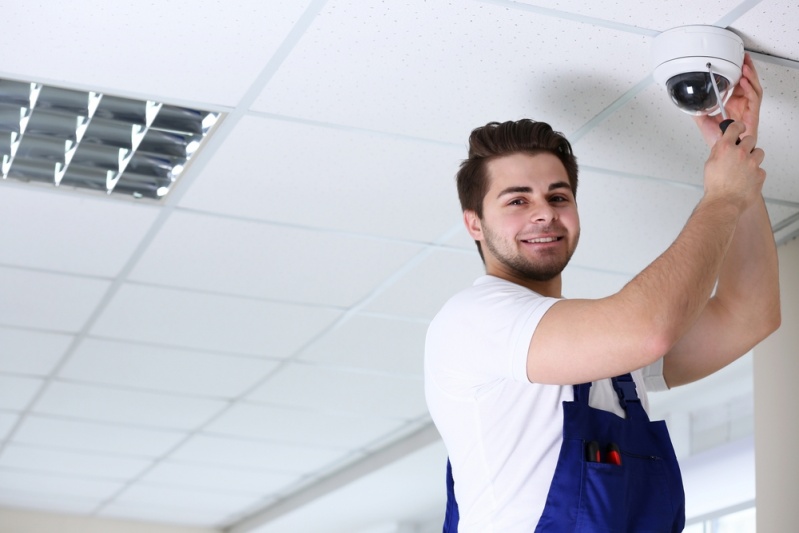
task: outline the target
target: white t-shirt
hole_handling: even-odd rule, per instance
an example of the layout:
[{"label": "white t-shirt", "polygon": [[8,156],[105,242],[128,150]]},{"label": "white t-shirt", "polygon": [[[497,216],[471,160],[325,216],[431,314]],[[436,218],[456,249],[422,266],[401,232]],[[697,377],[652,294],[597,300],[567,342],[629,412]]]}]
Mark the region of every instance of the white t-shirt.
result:
[{"label": "white t-shirt", "polygon": [[[543,510],[562,442],[562,401],[573,401],[573,386],[530,384],[526,372],[529,343],[540,319],[558,299],[542,296],[514,283],[492,276],[482,276],[469,288],[451,298],[432,321],[427,334],[425,354],[425,389],[428,408],[447,448],[452,466],[460,517],[459,532],[500,532],[505,533],[533,531]],[[662,376],[662,361],[632,373],[644,407],[648,408],[646,390],[663,390],[667,388]],[[624,415],[610,380],[594,382],[589,397],[590,406]]]}]

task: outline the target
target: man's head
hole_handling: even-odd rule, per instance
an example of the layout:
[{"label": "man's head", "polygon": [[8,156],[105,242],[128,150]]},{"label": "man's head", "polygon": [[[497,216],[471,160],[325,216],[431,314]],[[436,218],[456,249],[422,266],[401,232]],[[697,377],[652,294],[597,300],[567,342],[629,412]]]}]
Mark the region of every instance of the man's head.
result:
[{"label": "man's head", "polygon": [[[578,181],[578,167],[569,142],[562,134],[554,131],[549,124],[528,119],[501,123],[492,122],[473,130],[470,136],[468,158],[462,162],[457,177],[457,187],[462,211],[472,210],[481,220],[483,216],[483,203],[490,184],[488,163],[500,157],[518,153],[525,153],[533,155],[541,153],[551,153],[560,160],[566,171],[573,195],[576,197]],[[481,257],[485,261],[480,243],[476,241],[477,247]]]}]

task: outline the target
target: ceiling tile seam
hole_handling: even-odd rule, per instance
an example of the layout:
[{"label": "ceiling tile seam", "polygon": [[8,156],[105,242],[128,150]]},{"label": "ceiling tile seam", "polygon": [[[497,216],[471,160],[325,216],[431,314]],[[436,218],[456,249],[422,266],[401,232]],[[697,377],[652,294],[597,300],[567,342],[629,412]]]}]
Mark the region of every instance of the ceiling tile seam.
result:
[{"label": "ceiling tile seam", "polygon": [[181,436],[187,434],[188,430],[177,428],[125,422],[116,422],[87,417],[71,415],[63,415],[47,413],[32,413],[31,418],[39,419],[41,418],[66,422],[72,422],[82,424],[89,424],[99,426],[106,426],[112,428],[139,430],[149,431],[155,433],[173,433]]},{"label": "ceiling tile seam", "polygon": [[791,59],[750,50],[747,50],[754,59],[779,66],[786,67],[792,69],[799,70],[799,61]]},{"label": "ceiling tile seam", "polygon": [[529,12],[555,18],[563,19],[625,32],[647,36],[655,36],[660,32],[650,29],[599,18],[532,5],[515,2],[511,0],[478,0],[479,3],[491,4],[510,9]]},{"label": "ceiling tile seam", "polygon": [[294,365],[326,369],[336,371],[342,370],[346,373],[372,376],[379,377],[386,377],[395,378],[408,381],[423,381],[423,375],[406,372],[383,370],[373,368],[353,366],[349,364],[331,362],[308,360],[298,360],[291,361]]},{"label": "ceiling tile seam", "polygon": [[254,361],[269,361],[278,362],[284,359],[280,357],[264,355],[257,355],[249,353],[236,352],[197,347],[188,347],[181,345],[138,340],[124,339],[94,334],[90,334],[85,338],[89,339],[105,341],[116,344],[124,344],[155,348],[166,349],[172,351],[185,351],[228,358],[243,359]]},{"label": "ceiling tile seam", "polygon": [[[221,219],[268,226],[281,229],[288,229],[306,231],[343,237],[395,244],[401,244],[421,246],[448,246],[443,243],[437,244],[440,239],[431,242],[394,237],[390,237],[352,231],[306,225],[251,217],[204,210],[196,208],[178,207],[175,209],[181,212]],[[457,224],[458,230],[462,228],[461,224]]]},{"label": "ceiling tile seam", "polygon": [[799,221],[799,211],[798,213],[793,214],[774,226],[773,231],[775,233],[784,229],[794,223]]},{"label": "ceiling tile seam", "polygon": [[467,144],[446,141],[382,130],[378,130],[345,124],[327,122],[299,117],[291,116],[268,112],[254,111],[250,111],[248,115],[254,117],[286,122],[363,135],[376,136],[392,140],[428,144],[448,148],[465,149]]},{"label": "ceiling tile seam", "polygon": [[205,146],[195,156],[197,160],[181,179],[181,186],[167,196],[166,205],[171,206],[177,205],[185,193],[215,154],[261,94],[313,23],[326,4],[328,0],[311,0],[305,10],[269,59],[266,64],[236,106],[224,119],[214,134],[208,136]]},{"label": "ceiling tile seam", "polygon": [[784,245],[793,240],[799,238],[799,226],[796,230],[785,236],[780,238],[776,243],[778,247]]},{"label": "ceiling tile seam", "polygon": [[0,466],[0,472],[5,471],[19,474],[34,475],[46,477],[50,477],[60,479],[75,479],[87,481],[104,482],[108,482],[118,484],[124,483],[125,478],[120,478],[96,476],[81,474],[72,474],[50,470],[41,470],[4,466]]},{"label": "ceiling tile seam", "polygon": [[750,11],[754,7],[762,2],[762,0],[745,0],[725,15],[716,21],[713,25],[722,28],[728,28],[735,21]]},{"label": "ceiling tile seam", "polygon": [[235,293],[190,287],[163,284],[155,282],[132,280],[127,280],[125,283],[129,285],[167,290],[187,294],[199,294],[209,296],[214,296],[246,301],[265,303],[271,303],[290,306],[341,312],[345,312],[348,308],[344,306],[306,302],[301,302],[267,297],[251,296],[239,293]]},{"label": "ceiling tile seam", "polygon": [[367,475],[399,460],[439,440],[440,436],[434,425],[430,422],[413,433],[389,445],[377,452],[367,456],[351,465],[322,478],[307,488],[281,499],[257,511],[236,523],[230,525],[224,529],[225,533],[248,533],[261,526],[277,518],[316,500]]},{"label": "ceiling tile seam", "polygon": [[655,82],[650,74],[628,90],[608,106],[571,134],[566,136],[574,146],[579,140],[594,128],[603,122],[622,107]]},{"label": "ceiling tile seam", "polygon": [[[272,438],[264,438],[226,433],[218,431],[213,431],[203,430],[200,434],[200,436],[208,437],[237,442],[241,442],[279,446],[286,446],[286,442],[276,440]],[[350,446],[322,445],[307,443],[299,444],[293,441],[290,445],[295,447],[299,447],[314,451],[322,451],[340,453],[344,454],[353,450]]]},{"label": "ceiling tile seam", "polygon": [[67,271],[61,271],[49,268],[38,267],[29,265],[8,263],[0,263],[0,268],[44,274],[69,277],[71,278],[107,282],[113,282],[115,276],[107,276]]},{"label": "ceiling tile seam", "polygon": [[[414,416],[409,417],[397,415],[381,415],[370,413],[366,413],[349,409],[323,407],[312,407],[299,404],[287,403],[281,403],[273,401],[244,398],[237,403],[243,405],[254,407],[261,407],[274,408],[287,411],[295,411],[313,414],[336,417],[344,419],[355,419],[369,421],[410,422],[414,420]],[[283,444],[293,444],[288,441]]]}]

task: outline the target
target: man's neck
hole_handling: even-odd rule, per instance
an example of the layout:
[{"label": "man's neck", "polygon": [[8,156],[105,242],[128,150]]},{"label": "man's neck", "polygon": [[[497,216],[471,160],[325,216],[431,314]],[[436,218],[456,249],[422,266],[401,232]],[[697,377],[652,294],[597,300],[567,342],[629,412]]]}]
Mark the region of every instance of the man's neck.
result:
[{"label": "man's neck", "polygon": [[561,273],[551,279],[546,281],[542,281],[526,278],[492,268],[486,268],[486,274],[500,278],[525,287],[543,296],[557,298],[561,298],[562,282]]}]

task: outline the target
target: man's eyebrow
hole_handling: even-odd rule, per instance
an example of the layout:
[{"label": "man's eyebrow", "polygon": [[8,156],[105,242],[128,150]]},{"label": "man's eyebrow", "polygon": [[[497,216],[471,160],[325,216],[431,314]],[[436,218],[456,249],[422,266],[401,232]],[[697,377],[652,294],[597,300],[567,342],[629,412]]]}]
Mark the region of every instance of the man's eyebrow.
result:
[{"label": "man's eyebrow", "polygon": [[[528,186],[510,186],[500,191],[497,198],[510,194],[525,193],[532,193],[533,189]],[[569,182],[561,181],[552,183],[548,186],[548,190],[550,191],[563,188],[571,190],[571,186]]]}]

